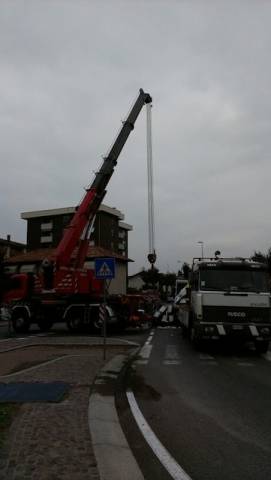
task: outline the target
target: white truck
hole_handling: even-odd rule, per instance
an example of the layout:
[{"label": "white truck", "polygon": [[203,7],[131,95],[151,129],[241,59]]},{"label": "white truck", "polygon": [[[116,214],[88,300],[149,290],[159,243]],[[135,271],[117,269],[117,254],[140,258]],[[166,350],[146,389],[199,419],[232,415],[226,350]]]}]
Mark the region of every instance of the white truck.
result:
[{"label": "white truck", "polygon": [[271,320],[270,297],[267,269],[263,264],[242,258],[194,258],[190,278],[189,287],[182,290],[182,297],[178,307],[178,317],[184,333],[188,335],[196,348],[205,340],[218,340],[223,339],[240,343],[253,342],[258,353],[265,353],[268,349],[271,336]]}]

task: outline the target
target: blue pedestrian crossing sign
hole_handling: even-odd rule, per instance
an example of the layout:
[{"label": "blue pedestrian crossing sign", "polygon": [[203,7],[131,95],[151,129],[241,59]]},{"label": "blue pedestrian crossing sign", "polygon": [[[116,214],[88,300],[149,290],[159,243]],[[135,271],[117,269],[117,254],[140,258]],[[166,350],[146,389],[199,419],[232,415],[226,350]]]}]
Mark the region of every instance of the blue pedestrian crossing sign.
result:
[{"label": "blue pedestrian crossing sign", "polygon": [[103,280],[116,278],[115,277],[115,258],[96,258],[95,261],[95,277],[98,279],[103,279]]}]

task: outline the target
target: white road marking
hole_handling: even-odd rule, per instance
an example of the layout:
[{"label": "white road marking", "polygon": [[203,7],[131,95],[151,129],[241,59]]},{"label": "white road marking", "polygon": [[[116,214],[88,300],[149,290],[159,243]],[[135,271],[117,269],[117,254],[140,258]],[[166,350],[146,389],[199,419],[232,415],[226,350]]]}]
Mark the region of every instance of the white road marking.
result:
[{"label": "white road marking", "polygon": [[156,328],[164,330],[167,329],[175,329],[179,328],[175,326],[170,326],[166,325],[168,326],[159,326]]},{"label": "white road marking", "polygon": [[256,365],[250,362],[237,362],[237,365],[243,367],[253,367]]},{"label": "white road marking", "polygon": [[146,342],[145,341],[145,345],[149,345],[151,342],[153,338],[153,334],[150,334]]},{"label": "white road marking", "polygon": [[150,357],[153,346],[145,344],[141,349],[139,355],[140,358],[146,360]]},{"label": "white road marking", "polygon": [[164,467],[168,472],[174,480],[192,480],[161,443],[150,427],[146,420],[142,414],[137,403],[134,395],[132,391],[127,391],[126,393],[129,404],[132,412],[137,424],[141,431],[145,439],[149,445]]},{"label": "white road marking", "polygon": [[181,362],[177,360],[164,360],[163,363],[165,365],[179,365]]}]

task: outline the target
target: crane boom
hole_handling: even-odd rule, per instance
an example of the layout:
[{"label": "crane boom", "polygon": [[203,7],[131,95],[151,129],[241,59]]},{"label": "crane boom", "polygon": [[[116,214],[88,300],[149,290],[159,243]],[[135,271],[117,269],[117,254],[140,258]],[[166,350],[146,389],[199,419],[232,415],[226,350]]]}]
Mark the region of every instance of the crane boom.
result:
[{"label": "crane boom", "polygon": [[[134,127],[135,122],[143,106],[152,102],[151,96],[140,89],[139,94],[132,108],[129,113],[127,118],[123,123],[122,127],[114,143],[106,157],[104,157],[103,163],[100,169],[97,173],[91,185],[86,191],[84,198],[76,211],[69,225],[65,231],[55,253],[55,259],[56,267],[68,266],[71,261],[71,257],[87,224],[93,219],[106,193],[106,188],[113,173],[119,156],[130,134]],[[84,258],[79,245],[79,251],[78,256],[80,265]],[[83,251],[86,246],[86,242],[82,246]],[[80,266],[77,261],[77,267]]]}]

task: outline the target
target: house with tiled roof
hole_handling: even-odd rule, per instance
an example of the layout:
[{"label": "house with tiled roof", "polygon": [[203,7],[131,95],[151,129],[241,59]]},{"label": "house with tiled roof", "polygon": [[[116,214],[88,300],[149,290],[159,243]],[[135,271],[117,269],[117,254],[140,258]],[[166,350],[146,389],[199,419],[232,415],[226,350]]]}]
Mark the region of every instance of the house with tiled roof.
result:
[{"label": "house with tiled roof", "polygon": [[6,260],[15,255],[22,253],[26,251],[26,244],[18,242],[11,240],[11,236],[7,234],[7,238],[0,238],[0,256],[1,260]]}]

